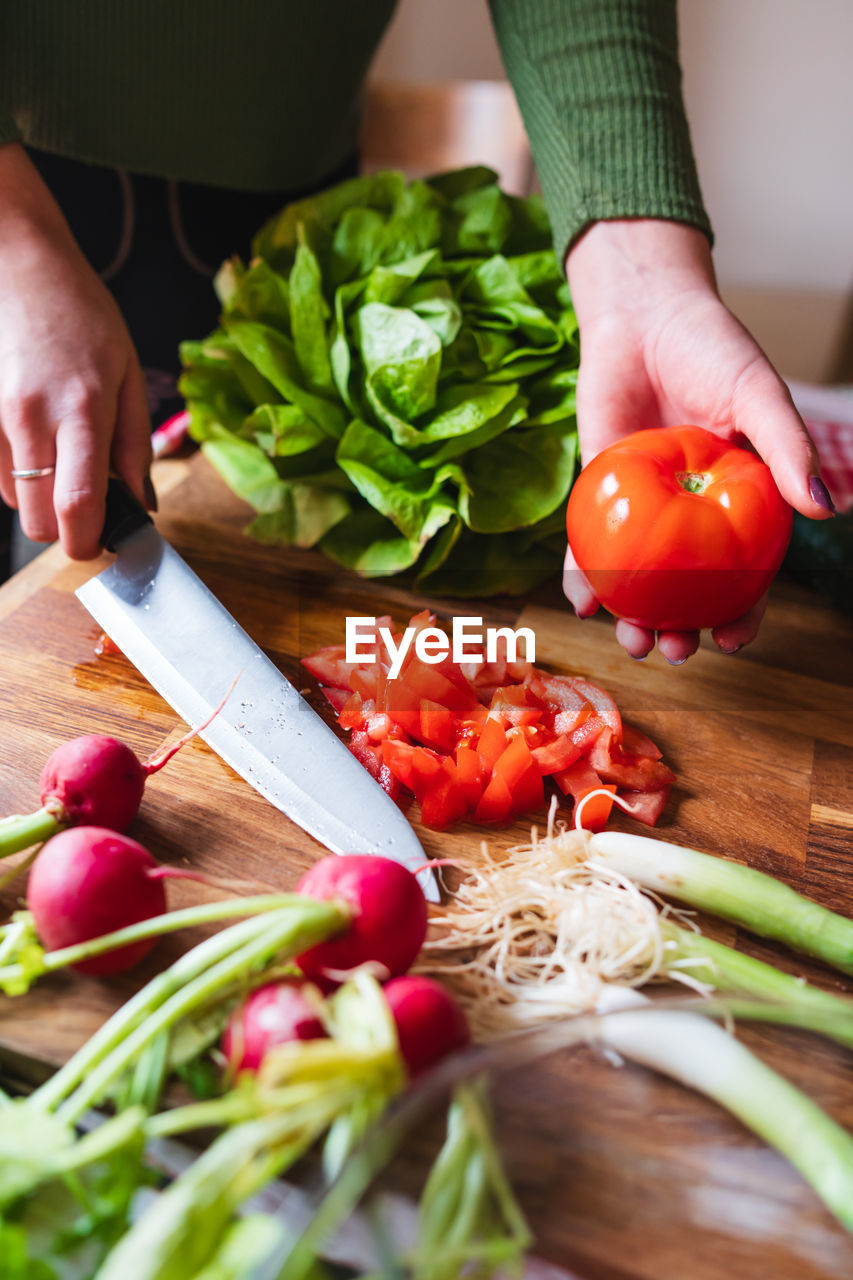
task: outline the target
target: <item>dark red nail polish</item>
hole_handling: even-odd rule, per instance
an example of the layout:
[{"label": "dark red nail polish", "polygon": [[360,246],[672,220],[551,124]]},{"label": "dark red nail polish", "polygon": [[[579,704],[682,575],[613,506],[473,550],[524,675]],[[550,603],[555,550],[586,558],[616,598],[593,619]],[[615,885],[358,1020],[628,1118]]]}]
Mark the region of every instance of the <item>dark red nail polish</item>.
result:
[{"label": "dark red nail polish", "polygon": [[148,510],[155,512],[158,510],[158,503],[156,493],[150,476],[146,476],[143,482],[143,490],[145,498],[145,503]]},{"label": "dark red nail polish", "polygon": [[809,489],[810,495],[815,503],[831,513],[836,515],[836,509],[828,490],[822,479],[818,476],[812,476],[809,480]]}]

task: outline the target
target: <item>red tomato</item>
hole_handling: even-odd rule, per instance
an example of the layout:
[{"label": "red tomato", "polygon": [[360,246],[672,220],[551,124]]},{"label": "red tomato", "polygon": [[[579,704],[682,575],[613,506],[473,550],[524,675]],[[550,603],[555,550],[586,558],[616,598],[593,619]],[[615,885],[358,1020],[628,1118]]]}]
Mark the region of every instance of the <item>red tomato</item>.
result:
[{"label": "red tomato", "polygon": [[783,559],[792,528],[792,511],[778,491],[768,466],[756,455],[694,425],[638,431],[602,451],[583,470],[571,492],[567,510],[567,537],[576,561],[600,602],[614,615],[654,630],[697,630],[730,622],[744,615],[767,590]]}]

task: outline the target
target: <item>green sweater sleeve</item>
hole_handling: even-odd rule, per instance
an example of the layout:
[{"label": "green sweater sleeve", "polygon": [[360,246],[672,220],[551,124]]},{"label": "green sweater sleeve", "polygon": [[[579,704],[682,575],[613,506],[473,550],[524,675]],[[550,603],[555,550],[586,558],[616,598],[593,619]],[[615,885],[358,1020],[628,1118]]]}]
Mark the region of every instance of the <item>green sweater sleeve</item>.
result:
[{"label": "green sweater sleeve", "polygon": [[675,0],[488,0],[505,67],[519,103],[554,230],[554,244],[561,261],[574,239],[592,221],[626,217],[653,217],[684,222],[702,229],[711,238],[710,224],[703,205],[682,97]]}]

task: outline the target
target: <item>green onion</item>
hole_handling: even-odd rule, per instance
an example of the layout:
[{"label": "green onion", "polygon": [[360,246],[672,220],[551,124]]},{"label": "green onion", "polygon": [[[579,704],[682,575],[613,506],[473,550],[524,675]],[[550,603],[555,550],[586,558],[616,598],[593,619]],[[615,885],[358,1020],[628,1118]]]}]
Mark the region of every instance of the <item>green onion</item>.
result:
[{"label": "green onion", "polygon": [[853,973],[853,921],[822,907],[771,876],[750,867],[675,844],[630,834],[606,831],[590,837],[588,854],[598,863],[625,876],[648,889],[729,920],[757,934],[783,942],[795,950],[811,955],[846,973]]}]

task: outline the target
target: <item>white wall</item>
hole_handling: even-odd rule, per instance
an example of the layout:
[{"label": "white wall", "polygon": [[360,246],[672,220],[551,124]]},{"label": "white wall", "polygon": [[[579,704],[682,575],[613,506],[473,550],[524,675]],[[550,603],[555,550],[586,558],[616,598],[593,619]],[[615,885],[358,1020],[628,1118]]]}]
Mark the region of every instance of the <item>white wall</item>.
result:
[{"label": "white wall", "polygon": [[680,0],[681,44],[685,94],[703,190],[717,238],[716,261],[721,280],[741,284],[845,291],[853,282],[853,3],[849,0]]}]

